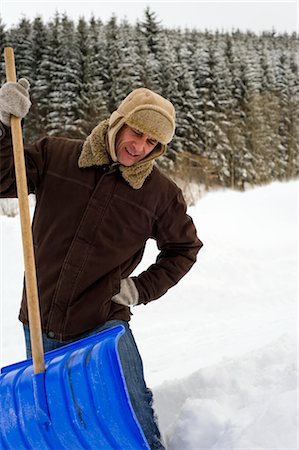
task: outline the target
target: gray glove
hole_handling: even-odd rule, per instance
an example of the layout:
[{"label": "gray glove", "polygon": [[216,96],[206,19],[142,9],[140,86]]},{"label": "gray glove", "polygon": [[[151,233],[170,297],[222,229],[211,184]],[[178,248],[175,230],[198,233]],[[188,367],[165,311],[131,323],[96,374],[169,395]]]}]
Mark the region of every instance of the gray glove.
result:
[{"label": "gray glove", "polygon": [[29,97],[29,90],[30,84],[25,78],[21,78],[18,82],[8,82],[3,85],[0,90],[0,120],[4,125],[10,126],[10,114],[20,118],[24,118],[27,114],[30,108],[31,104]]},{"label": "gray glove", "polygon": [[138,304],[139,298],[139,294],[134,282],[131,278],[126,278],[121,280],[121,285],[120,292],[116,295],[112,297],[112,301],[119,304],[126,306],[134,306]]}]

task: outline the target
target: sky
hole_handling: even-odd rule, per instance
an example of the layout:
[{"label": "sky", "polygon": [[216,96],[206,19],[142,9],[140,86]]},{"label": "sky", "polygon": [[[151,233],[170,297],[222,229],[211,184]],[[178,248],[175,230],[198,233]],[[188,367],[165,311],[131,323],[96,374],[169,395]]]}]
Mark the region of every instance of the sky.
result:
[{"label": "sky", "polygon": [[126,18],[131,24],[143,18],[145,8],[149,6],[151,11],[155,12],[163,27],[182,27],[195,28],[201,30],[211,30],[230,31],[237,28],[243,31],[249,30],[258,33],[274,29],[278,32],[298,32],[298,22],[299,0],[286,0],[282,1],[268,0],[254,0],[248,1],[244,0],[176,1],[118,1],[79,1],[75,0],[67,1],[50,1],[40,0],[36,1],[18,0],[0,0],[0,16],[9,29],[13,25],[18,23],[20,19],[25,16],[31,20],[39,14],[46,21],[52,19],[56,11],[61,13],[65,12],[76,21],[82,15],[88,20],[92,14],[106,23],[114,12],[119,20]]}]

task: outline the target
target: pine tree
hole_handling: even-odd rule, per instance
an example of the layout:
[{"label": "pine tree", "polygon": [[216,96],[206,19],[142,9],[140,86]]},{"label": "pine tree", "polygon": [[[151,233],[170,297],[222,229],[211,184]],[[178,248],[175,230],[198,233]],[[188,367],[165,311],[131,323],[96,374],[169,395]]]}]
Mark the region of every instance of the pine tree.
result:
[{"label": "pine tree", "polygon": [[109,116],[108,105],[107,107],[108,101],[106,87],[106,82],[108,81],[107,70],[108,65],[107,44],[105,30],[105,28],[102,22],[92,17],[89,24],[89,30],[87,42],[88,47],[87,52],[87,67],[86,90],[88,93],[88,107],[86,110],[86,117],[89,122],[88,133],[100,121],[105,119]]},{"label": "pine tree", "polygon": [[242,53],[240,53],[240,37],[238,32],[236,36],[233,32],[233,35],[227,34],[225,38],[226,47],[225,50],[227,65],[230,72],[231,80],[231,92],[230,105],[228,113],[228,120],[230,124],[228,131],[227,131],[230,149],[229,167],[230,177],[230,186],[242,189],[247,180],[247,172],[244,166],[244,160],[246,160],[247,152],[245,134],[244,105],[245,87],[242,81],[242,67],[241,63]]},{"label": "pine tree", "polygon": [[262,83],[260,95],[260,100],[262,111],[262,121],[261,126],[263,130],[259,145],[263,149],[262,153],[263,159],[263,173],[261,173],[261,179],[264,183],[276,178],[276,168],[280,163],[280,142],[278,130],[279,128],[279,97],[276,91],[276,83],[277,51],[275,47],[275,32],[265,32],[259,39],[259,47],[260,61],[262,72]]},{"label": "pine tree", "polygon": [[10,30],[8,41],[11,47],[12,46],[14,50],[15,59],[17,75],[17,78],[26,78],[31,85],[33,82],[31,69],[33,62],[31,50],[31,35],[32,27],[31,23],[27,18],[23,18],[16,27]]},{"label": "pine tree", "polygon": [[41,68],[47,56],[47,31],[41,17],[36,17],[33,22],[32,26],[31,41],[31,57],[32,61],[31,72],[31,76],[30,97],[32,104],[30,111],[30,113],[26,119],[26,137],[30,142],[45,134],[46,122],[45,124],[46,118],[42,109],[40,100],[45,96],[46,86],[42,77],[42,72]]},{"label": "pine tree", "polygon": [[[155,91],[172,102],[175,106],[177,117],[179,116],[178,111],[179,106],[182,102],[179,89],[179,84],[178,79],[181,72],[181,68],[179,64],[176,51],[173,49],[166,33],[162,33],[159,47],[157,55],[157,60],[159,61],[161,69],[159,73],[159,80],[158,84],[159,88]],[[175,135],[168,149],[166,158],[165,156],[161,162],[161,166],[169,168],[173,166],[176,159],[176,155],[178,151],[182,150],[182,146],[180,140],[177,135]]]},{"label": "pine tree", "polygon": [[61,135],[64,131],[64,121],[63,92],[62,81],[64,77],[66,61],[62,59],[61,50],[61,39],[62,27],[60,15],[57,13],[54,18],[48,25],[49,33],[47,52],[47,58],[41,66],[41,77],[45,83],[46,91],[41,103],[41,107],[46,118],[46,130],[49,135]]},{"label": "pine tree", "polygon": [[154,54],[150,50],[148,46],[146,36],[142,30],[141,23],[137,22],[135,32],[139,50],[138,53],[139,58],[138,59],[139,66],[138,69],[140,76],[141,84],[146,88],[154,90],[158,89],[158,85],[157,74],[159,75],[160,65]]},{"label": "pine tree", "polygon": [[5,30],[5,25],[2,20],[1,15],[0,18],[0,56],[1,54],[0,61],[0,85],[1,85],[5,82],[6,78],[5,74],[4,57],[4,49],[7,45],[6,38],[7,38],[7,34]]},{"label": "pine tree", "polygon": [[179,68],[176,78],[178,85],[178,94],[173,94],[172,98],[177,109],[177,123],[176,134],[177,138],[176,143],[176,151],[188,150],[192,153],[199,153],[198,142],[198,129],[197,125],[199,118],[199,107],[197,95],[193,79],[192,73],[189,66],[190,54],[188,46],[183,44],[179,50],[178,59]]},{"label": "pine tree", "polygon": [[89,36],[89,31],[88,26],[84,18],[82,16],[78,22],[75,34],[75,38],[74,40],[76,51],[73,56],[73,67],[75,79],[73,80],[74,84],[74,91],[75,95],[73,108],[75,112],[73,119],[73,131],[72,135],[75,137],[85,137],[88,133],[90,125],[88,116],[90,99],[89,98],[90,81],[89,64],[89,44],[88,40]]},{"label": "pine tree", "polygon": [[232,144],[231,139],[232,124],[231,121],[231,112],[234,107],[234,103],[232,95],[233,87],[232,75],[230,71],[227,56],[225,50],[225,36],[216,33],[213,47],[211,50],[213,54],[212,74],[214,79],[213,88],[211,91],[211,99],[215,109],[215,114],[212,119],[214,122],[214,137],[216,145],[212,154],[215,166],[221,168],[219,172],[219,180],[222,185],[234,187],[235,179],[234,167],[235,149]]},{"label": "pine tree", "polygon": [[120,57],[117,74],[117,87],[115,90],[116,94],[116,104],[118,104],[134,89],[141,87],[142,83],[140,73],[140,62],[139,49],[137,41],[135,29],[131,27],[124,21],[119,28],[117,43],[118,51]]},{"label": "pine tree", "polygon": [[257,52],[256,39],[251,33],[247,33],[245,38],[246,40],[246,53],[243,58],[242,75],[242,81],[245,87],[244,94],[244,111],[246,127],[245,132],[249,157],[246,161],[247,182],[253,185],[262,183],[262,174],[266,169],[263,156],[264,147],[263,138],[263,125],[264,121],[262,96],[260,95],[262,88],[262,69],[261,69],[259,53]]},{"label": "pine tree", "polygon": [[140,48],[143,56],[140,61],[143,84],[149,88],[156,91],[160,88],[159,84],[161,76],[161,62],[158,55],[161,53],[161,38],[163,41],[162,28],[160,22],[157,18],[156,13],[152,12],[148,6],[144,13],[144,20],[139,23],[138,26],[139,38],[141,43]]},{"label": "pine tree", "polygon": [[278,178],[283,179],[295,176],[298,176],[298,167],[299,163],[298,159],[299,151],[299,98],[298,73],[298,64],[294,56],[291,57],[283,51],[279,57],[277,84],[279,92],[279,109],[280,113],[279,132],[280,143],[279,148],[280,151],[276,169]]},{"label": "pine tree", "polygon": [[144,14],[144,20],[140,24],[140,29],[146,40],[147,45],[150,52],[155,55],[158,51],[161,27],[161,22],[157,18],[157,14],[151,11],[149,7],[146,7]]},{"label": "pine tree", "polygon": [[205,37],[207,50],[199,52],[195,55],[200,59],[198,62],[198,69],[196,86],[199,99],[198,105],[199,111],[199,119],[202,150],[202,154],[212,162],[214,169],[218,175],[218,184],[225,184],[225,178],[229,177],[228,163],[226,159],[224,146],[227,147],[227,139],[225,131],[221,125],[221,121],[225,122],[225,118],[220,110],[218,95],[220,95],[220,87],[219,71],[217,67],[219,55],[217,53],[216,39],[209,33],[205,33]]},{"label": "pine tree", "polygon": [[207,156],[208,140],[208,111],[211,106],[210,101],[210,86],[212,82],[212,77],[210,64],[209,43],[210,37],[206,34],[197,38],[196,46],[191,65],[194,76],[194,84],[198,101],[198,120],[197,124],[198,130],[198,144],[201,148],[200,152]]},{"label": "pine tree", "polygon": [[107,93],[107,105],[109,113],[111,113],[116,109],[118,105],[119,93],[118,87],[119,65],[119,61],[121,57],[120,52],[119,54],[118,37],[119,29],[117,24],[117,20],[115,15],[113,15],[107,24],[106,29],[106,39],[107,45],[106,49],[108,57],[106,63],[106,67],[104,67],[105,75],[106,79],[104,85],[104,89]]},{"label": "pine tree", "polygon": [[[63,64],[65,68],[62,73],[62,78],[60,81],[60,95],[62,102],[62,123],[64,124],[64,128],[63,132],[66,137],[77,137],[77,130],[75,122],[80,118],[81,102],[80,94],[81,86],[81,80],[79,74],[81,61],[75,31],[74,21],[70,20],[65,13],[62,17],[61,25],[60,44],[60,52],[61,64]],[[80,135],[80,129],[78,134]]]}]

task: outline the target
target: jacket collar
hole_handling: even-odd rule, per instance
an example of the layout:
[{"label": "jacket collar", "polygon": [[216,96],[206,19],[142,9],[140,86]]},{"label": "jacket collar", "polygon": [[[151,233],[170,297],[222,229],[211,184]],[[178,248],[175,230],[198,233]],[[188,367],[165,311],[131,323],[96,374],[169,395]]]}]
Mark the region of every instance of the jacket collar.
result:
[{"label": "jacket collar", "polygon": [[[109,154],[107,135],[109,120],[104,120],[95,127],[85,141],[78,161],[79,168],[87,168],[95,165],[100,166],[108,164],[112,164],[112,160]],[[156,152],[154,152],[151,158],[147,158],[134,165],[129,167],[119,164],[119,169],[123,178],[124,178],[133,189],[140,189],[143,185],[146,179],[154,169]],[[157,156],[161,155],[161,150],[158,150]]]}]

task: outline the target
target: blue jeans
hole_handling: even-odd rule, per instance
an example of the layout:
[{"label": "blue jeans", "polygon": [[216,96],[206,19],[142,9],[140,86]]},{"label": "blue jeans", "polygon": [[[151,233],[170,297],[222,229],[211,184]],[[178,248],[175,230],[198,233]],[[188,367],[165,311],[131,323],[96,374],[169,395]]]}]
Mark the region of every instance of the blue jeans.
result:
[{"label": "blue jeans", "polygon": [[[151,449],[165,450],[161,442],[161,438],[156,419],[155,414],[152,407],[153,397],[151,390],[147,388],[144,378],[142,361],[132,333],[128,323],[125,321],[115,320],[111,320],[82,335],[78,338],[67,342],[62,342],[49,338],[44,334],[42,335],[43,339],[44,351],[47,352],[66,345],[75,341],[97,333],[106,329],[120,324],[124,326],[126,331],[120,338],[119,343],[118,350],[125,379],[130,397],[131,403],[140,425]],[[29,327],[24,324],[24,330],[26,346],[27,358],[32,358],[31,348]]]}]

